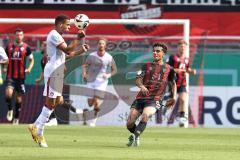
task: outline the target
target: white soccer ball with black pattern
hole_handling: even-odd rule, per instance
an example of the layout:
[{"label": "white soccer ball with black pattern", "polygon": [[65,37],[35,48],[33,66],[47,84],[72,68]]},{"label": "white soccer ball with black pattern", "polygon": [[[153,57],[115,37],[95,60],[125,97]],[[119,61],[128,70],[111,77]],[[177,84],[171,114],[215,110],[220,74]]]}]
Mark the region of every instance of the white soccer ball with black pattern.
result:
[{"label": "white soccer ball with black pattern", "polygon": [[80,29],[85,29],[89,24],[89,19],[87,15],[83,14],[78,14],[74,19],[74,23],[77,28]]}]

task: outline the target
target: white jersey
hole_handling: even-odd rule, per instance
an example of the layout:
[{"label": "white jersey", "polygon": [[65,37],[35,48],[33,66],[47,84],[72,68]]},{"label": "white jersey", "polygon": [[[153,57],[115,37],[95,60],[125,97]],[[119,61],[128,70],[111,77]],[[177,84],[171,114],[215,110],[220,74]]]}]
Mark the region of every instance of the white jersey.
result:
[{"label": "white jersey", "polygon": [[0,47],[0,61],[4,60],[8,60],[7,54],[6,53],[4,49],[5,48]]},{"label": "white jersey", "polygon": [[47,37],[47,51],[48,61],[44,69],[44,77],[59,77],[63,78],[64,77],[65,59],[65,53],[61,50],[56,47],[63,43],[65,43],[66,44],[63,38],[56,30],[51,30]]},{"label": "white jersey", "polygon": [[105,53],[102,57],[97,54],[97,52],[93,52],[87,57],[86,62],[88,64],[88,68],[87,73],[88,73],[88,77],[87,81],[91,83],[94,82],[98,83],[99,82],[101,83],[105,81],[106,82],[108,82],[109,81],[102,76],[107,73],[111,73],[111,66],[115,63],[113,58],[109,53],[105,52]]}]

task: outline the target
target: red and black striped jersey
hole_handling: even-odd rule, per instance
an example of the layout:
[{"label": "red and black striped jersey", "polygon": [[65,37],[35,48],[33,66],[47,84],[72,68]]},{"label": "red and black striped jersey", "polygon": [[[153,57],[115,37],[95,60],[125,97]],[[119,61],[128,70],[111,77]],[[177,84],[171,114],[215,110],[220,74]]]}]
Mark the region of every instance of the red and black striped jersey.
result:
[{"label": "red and black striped jersey", "polygon": [[[167,63],[174,68],[179,69],[186,69],[186,71],[189,67],[189,58],[183,57],[184,58],[180,58],[179,54],[175,54],[170,56]],[[186,86],[186,76],[185,72],[179,72],[178,74],[177,72],[177,76],[176,83],[177,87]]]},{"label": "red and black striped jersey", "polygon": [[143,84],[147,89],[148,89],[149,93],[148,95],[143,95],[141,91],[137,94],[136,99],[152,99],[156,101],[158,101],[162,98],[165,93],[168,82],[174,81],[175,79],[175,73],[173,69],[170,65],[166,64],[160,65],[156,63],[152,62],[149,62],[142,66],[142,68],[137,74],[137,78],[142,78]]},{"label": "red and black striped jersey", "polygon": [[23,79],[25,78],[25,74],[26,58],[28,56],[31,54],[31,50],[29,46],[25,43],[24,43],[20,46],[17,45],[13,43],[10,43],[6,48],[6,52],[9,59],[9,61],[7,73],[7,79],[12,78],[19,79],[17,78]]}]

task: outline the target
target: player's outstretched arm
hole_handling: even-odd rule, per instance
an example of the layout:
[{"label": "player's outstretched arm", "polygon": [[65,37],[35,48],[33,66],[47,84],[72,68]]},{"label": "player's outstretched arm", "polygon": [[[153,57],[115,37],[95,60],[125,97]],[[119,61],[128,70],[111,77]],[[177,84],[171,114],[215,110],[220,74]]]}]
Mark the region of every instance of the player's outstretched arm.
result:
[{"label": "player's outstretched arm", "polygon": [[61,50],[68,55],[72,53],[72,52],[76,50],[77,46],[80,44],[81,40],[81,39],[85,37],[85,32],[83,30],[79,30],[77,35],[77,39],[73,40],[69,45],[67,45],[63,43],[56,47],[59,47],[57,48]]},{"label": "player's outstretched arm", "polygon": [[191,74],[196,75],[196,69],[189,68],[188,67],[187,72]]}]

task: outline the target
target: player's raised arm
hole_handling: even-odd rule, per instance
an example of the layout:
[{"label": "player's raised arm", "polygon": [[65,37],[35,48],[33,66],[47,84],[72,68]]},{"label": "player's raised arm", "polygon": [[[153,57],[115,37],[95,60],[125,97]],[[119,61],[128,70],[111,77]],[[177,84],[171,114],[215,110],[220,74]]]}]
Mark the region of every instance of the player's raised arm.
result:
[{"label": "player's raised arm", "polygon": [[[77,39],[73,40],[68,46],[66,43],[62,43],[57,46],[57,48],[61,50],[68,55],[71,53],[72,54],[73,52],[74,54],[77,47],[80,43],[82,38],[86,37],[85,36],[85,34],[84,30],[79,30],[77,34]],[[86,46],[85,48],[87,48]],[[78,51],[77,53],[79,53]],[[83,53],[82,51],[81,53]]]}]

